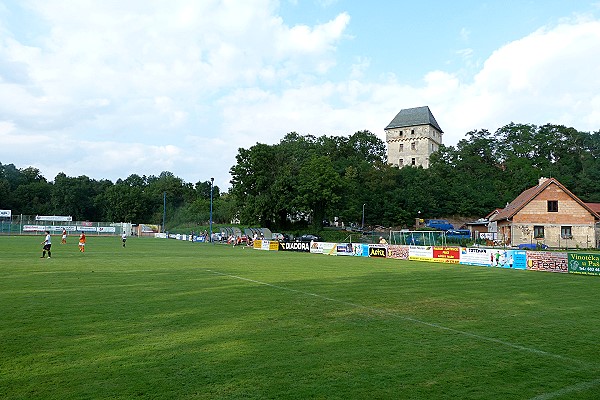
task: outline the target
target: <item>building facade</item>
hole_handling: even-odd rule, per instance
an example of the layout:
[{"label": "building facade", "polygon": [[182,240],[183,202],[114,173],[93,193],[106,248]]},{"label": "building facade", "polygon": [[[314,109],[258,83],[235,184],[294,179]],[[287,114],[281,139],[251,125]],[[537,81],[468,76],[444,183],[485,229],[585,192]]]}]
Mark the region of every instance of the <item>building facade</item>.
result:
[{"label": "building facade", "polygon": [[585,203],[573,194],[554,178],[540,178],[538,185],[528,189],[523,192],[502,210],[490,219],[490,223],[497,225],[497,237],[503,244],[515,246],[520,244],[537,243],[558,248],[593,248],[599,246],[600,216],[595,210],[596,204]]},{"label": "building facade", "polygon": [[385,129],[386,134],[387,152],[388,163],[395,165],[401,168],[408,165],[418,167],[428,168],[429,164],[429,157],[433,152],[437,151],[442,143],[443,132],[428,107],[420,107],[401,110],[389,124]]}]

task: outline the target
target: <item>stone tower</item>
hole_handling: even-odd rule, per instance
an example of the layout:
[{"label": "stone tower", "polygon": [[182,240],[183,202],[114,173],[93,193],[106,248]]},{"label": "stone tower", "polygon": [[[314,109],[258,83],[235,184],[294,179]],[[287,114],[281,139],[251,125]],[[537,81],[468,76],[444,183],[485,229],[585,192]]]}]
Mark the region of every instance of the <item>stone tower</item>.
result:
[{"label": "stone tower", "polygon": [[428,106],[406,109],[401,110],[389,124],[385,129],[387,146],[387,155],[388,163],[401,167],[408,165],[413,166],[421,166],[428,169],[430,154],[438,150],[442,140],[443,132],[431,112]]}]

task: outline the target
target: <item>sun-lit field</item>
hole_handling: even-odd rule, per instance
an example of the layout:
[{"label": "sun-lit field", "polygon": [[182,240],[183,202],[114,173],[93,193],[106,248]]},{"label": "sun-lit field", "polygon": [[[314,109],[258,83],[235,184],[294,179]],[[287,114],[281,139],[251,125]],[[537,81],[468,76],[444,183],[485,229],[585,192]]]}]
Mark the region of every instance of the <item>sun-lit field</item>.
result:
[{"label": "sun-lit field", "polygon": [[0,399],[216,399],[220,398],[287,399],[600,399],[600,278],[595,277],[390,260],[273,252],[170,240],[130,238],[125,249],[118,238],[88,237],[86,254],[79,253],[75,236],[65,246],[54,236],[52,259],[41,259],[40,237],[0,237]]}]

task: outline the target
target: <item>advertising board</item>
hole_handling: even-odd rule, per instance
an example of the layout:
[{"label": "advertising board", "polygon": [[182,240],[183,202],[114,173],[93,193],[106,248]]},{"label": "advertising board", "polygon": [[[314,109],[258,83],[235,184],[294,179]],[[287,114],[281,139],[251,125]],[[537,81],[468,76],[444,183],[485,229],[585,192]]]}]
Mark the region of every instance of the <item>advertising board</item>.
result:
[{"label": "advertising board", "polygon": [[338,243],[336,247],[336,252],[338,256],[352,256],[354,255],[353,251],[353,247],[351,243]]},{"label": "advertising board", "polygon": [[352,245],[352,249],[354,256],[359,256],[368,257],[369,253],[369,248],[367,244],[359,243],[353,243]]},{"label": "advertising board", "polygon": [[329,255],[337,255],[337,243],[325,242],[323,244],[322,242],[322,247],[323,251],[322,254]]},{"label": "advertising board", "polygon": [[468,265],[485,266],[491,266],[491,258],[493,257],[492,253],[492,249],[472,248],[461,248],[460,260],[460,264]]},{"label": "advertising board", "polygon": [[433,262],[454,263],[459,263],[460,259],[460,247],[433,246]]},{"label": "advertising board", "polygon": [[430,262],[433,261],[433,246],[409,246],[409,260],[422,261],[426,261]]},{"label": "advertising board", "polygon": [[323,252],[323,242],[312,242],[310,246],[310,252],[316,254],[322,254]]},{"label": "advertising board", "polygon": [[388,245],[387,257],[396,259],[407,260],[409,259],[409,246],[401,245]]},{"label": "advertising board", "polygon": [[281,244],[281,250],[286,251],[290,251],[309,252],[310,250],[310,243],[308,242],[284,242],[282,243]]},{"label": "advertising board", "polygon": [[35,220],[38,221],[51,221],[68,222],[72,221],[72,217],[70,216],[42,216],[36,215]]},{"label": "advertising board", "polygon": [[568,272],[571,273],[577,274],[596,275],[600,275],[600,254],[583,253],[568,253]]},{"label": "advertising board", "polygon": [[386,258],[387,256],[387,245],[380,245],[374,244],[376,245],[369,245],[368,247],[369,251],[368,255],[370,256],[368,257],[375,257]]},{"label": "advertising board", "polygon": [[568,260],[567,253],[560,252],[527,251],[527,269],[531,270],[553,272],[564,273],[568,273]]}]

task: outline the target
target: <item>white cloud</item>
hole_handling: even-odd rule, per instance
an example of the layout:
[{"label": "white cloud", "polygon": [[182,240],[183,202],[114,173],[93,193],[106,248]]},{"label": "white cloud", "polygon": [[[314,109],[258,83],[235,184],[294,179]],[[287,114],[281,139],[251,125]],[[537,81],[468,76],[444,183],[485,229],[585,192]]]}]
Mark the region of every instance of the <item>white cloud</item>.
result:
[{"label": "white cloud", "polygon": [[[21,40],[15,32],[0,38],[0,160],[22,166],[37,165],[50,180],[65,167],[68,175],[111,179],[124,178],[132,173],[157,174],[166,169],[193,183],[211,174],[225,188],[239,147],[249,147],[257,142],[276,143],[289,131],[318,135],[348,135],[367,128],[384,139],[383,130],[400,109],[428,104],[445,133],[445,143],[454,144],[473,128],[494,130],[512,121],[541,124],[549,122],[571,125],[580,130],[599,130],[600,117],[600,22],[587,19],[567,21],[553,27],[546,27],[498,49],[483,63],[473,65],[471,48],[460,50],[465,65],[478,71],[472,78],[464,78],[462,71],[423,71],[423,81],[411,84],[402,81],[402,72],[383,72],[376,81],[368,81],[370,67],[378,61],[359,53],[347,58],[355,64],[339,66],[345,59],[338,54],[338,44],[348,39],[346,32],[352,18],[343,11],[320,24],[288,26],[278,14],[277,0],[231,1],[86,1],[72,2],[32,0],[26,4],[49,28],[36,37]],[[41,161],[31,148],[51,150],[51,154]],[[466,41],[471,34],[464,28],[460,34]],[[55,156],[70,162],[51,163]],[[346,77],[338,71],[349,71]]]},{"label": "white cloud", "polygon": [[481,115],[472,123],[495,124],[486,128],[494,129],[511,121],[540,124],[551,123],[570,125],[581,130],[596,130],[600,128],[586,122],[587,116],[598,112],[591,100],[595,98],[600,88],[600,20],[559,24],[558,27],[541,29],[522,39],[508,44],[499,49],[485,62],[481,71],[476,75],[474,82],[457,92],[457,103],[473,104],[472,115]]}]

